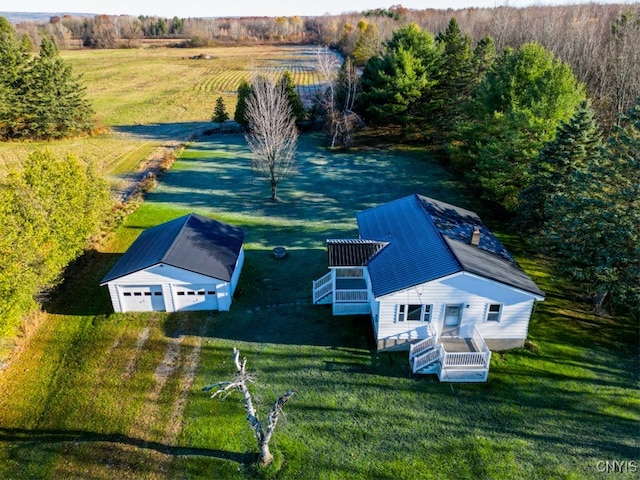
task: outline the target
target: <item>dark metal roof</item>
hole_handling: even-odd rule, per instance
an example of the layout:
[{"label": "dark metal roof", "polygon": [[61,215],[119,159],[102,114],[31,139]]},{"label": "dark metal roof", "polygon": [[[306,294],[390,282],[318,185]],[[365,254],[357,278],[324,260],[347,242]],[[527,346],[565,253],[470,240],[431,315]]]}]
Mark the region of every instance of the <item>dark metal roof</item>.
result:
[{"label": "dark metal roof", "polygon": [[443,235],[451,239],[460,241],[467,244],[471,243],[472,236],[474,229],[478,228],[480,231],[480,241],[478,248],[498,255],[514,263],[515,261],[505,248],[486,226],[483,225],[481,220],[476,213],[453,205],[420,195],[417,195],[422,205],[431,217],[434,223]]},{"label": "dark metal roof", "polygon": [[543,291],[539,289],[533,281],[516,263],[477,247],[463,242],[446,238],[446,241],[465,271],[529,292],[541,297],[545,295]]},{"label": "dark metal roof", "polygon": [[[508,252],[475,213],[443,202],[419,195],[412,195],[357,213],[360,237],[389,243],[367,262],[374,295],[379,296],[394,292],[463,271],[467,271],[539,296],[545,295],[518,265]],[[470,244],[473,230],[480,229],[480,244],[476,246]]]},{"label": "dark metal roof", "polygon": [[161,263],[225,281],[230,281],[245,238],[245,233],[243,229],[196,214],[192,213],[187,215],[148,229],[142,233],[102,280],[101,285],[118,278]]},{"label": "dark metal roof", "polygon": [[368,268],[374,295],[379,296],[387,294],[458,272],[462,269],[424,209],[416,195],[412,195],[361,212],[357,214],[358,227],[361,237],[390,243],[368,263]]},{"label": "dark metal roof", "polygon": [[381,242],[373,240],[357,239],[327,239],[328,263],[329,267],[342,266],[365,266],[371,258],[387,245],[387,242]]}]

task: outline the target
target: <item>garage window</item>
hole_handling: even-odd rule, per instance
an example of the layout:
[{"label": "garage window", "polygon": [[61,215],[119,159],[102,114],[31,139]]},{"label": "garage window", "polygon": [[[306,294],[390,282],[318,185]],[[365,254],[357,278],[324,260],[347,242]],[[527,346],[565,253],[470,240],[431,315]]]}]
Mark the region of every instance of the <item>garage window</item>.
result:
[{"label": "garage window", "polygon": [[162,296],[162,292],[158,291],[157,291],[153,293],[155,294],[153,295],[158,296]]},{"label": "garage window", "polygon": [[195,295],[195,292],[191,291],[190,292],[189,290],[188,295],[193,296]]},{"label": "garage window", "polygon": [[185,294],[185,292],[183,291],[179,291],[178,290],[177,295],[182,296],[186,295]]},{"label": "garage window", "polygon": [[205,292],[203,291],[199,291],[198,290],[197,295],[202,296],[206,295],[205,294]]},{"label": "garage window", "polygon": [[134,296],[142,296],[142,292],[134,292]]},{"label": "garage window", "polygon": [[208,291],[207,294],[210,295],[215,295],[215,291]]},{"label": "garage window", "polygon": [[144,292],[144,295],[147,296],[151,296],[151,292]]},{"label": "garage window", "polygon": [[124,294],[122,295],[130,297],[132,294],[129,292],[124,292]]}]

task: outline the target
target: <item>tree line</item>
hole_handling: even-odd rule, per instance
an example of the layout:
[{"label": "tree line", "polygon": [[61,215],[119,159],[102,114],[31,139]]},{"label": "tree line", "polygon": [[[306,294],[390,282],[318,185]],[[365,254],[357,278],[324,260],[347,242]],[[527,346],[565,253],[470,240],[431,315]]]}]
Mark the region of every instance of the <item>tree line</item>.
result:
[{"label": "tree line", "polygon": [[554,255],[560,267],[591,294],[599,309],[608,301],[638,310],[640,306],[640,107],[638,103],[619,116],[607,133],[601,126],[583,83],[578,80],[569,65],[542,45],[532,42],[505,48],[498,54],[495,40],[488,35],[473,44],[470,35],[462,32],[454,17],[444,31],[435,36],[413,24],[397,29],[377,54],[365,63],[356,108],[369,125],[395,125],[402,141],[415,141],[435,148],[449,167],[460,174],[475,192],[510,213],[520,228],[531,233],[540,249]]},{"label": "tree line", "polygon": [[37,307],[39,297],[58,281],[67,265],[81,254],[104,217],[110,204],[110,191],[107,183],[91,164],[82,161],[71,155],[61,158],[48,151],[33,152],[20,168],[10,173],[0,189],[0,337],[14,336],[24,314]]},{"label": "tree line", "polygon": [[39,55],[33,55],[29,52],[28,45],[17,36],[12,26],[4,18],[0,16],[0,63],[3,67],[0,71],[0,139],[50,139],[89,133],[93,127],[94,113],[79,77],[73,74],[72,70],[59,56],[56,45],[49,39],[42,39]]},{"label": "tree line", "polygon": [[608,134],[620,115],[633,106],[640,84],[640,10],[638,5],[587,3],[582,5],[476,8],[453,10],[412,10],[397,6],[389,8],[314,17],[173,18],[113,16],[100,16],[83,18],[54,16],[47,24],[24,22],[16,26],[21,36],[27,37],[32,45],[40,45],[42,37],[52,39],[59,48],[70,48],[78,42],[87,47],[104,48],[139,46],[142,38],[168,38],[183,46],[197,46],[276,42],[325,45],[341,51],[359,66],[378,53],[398,28],[413,23],[425,30],[437,33],[444,32],[451,17],[455,16],[460,26],[471,38],[473,44],[488,36],[494,39],[496,50],[499,54],[507,47],[516,48],[532,42],[542,45],[570,66],[580,82],[584,83],[603,129]]}]

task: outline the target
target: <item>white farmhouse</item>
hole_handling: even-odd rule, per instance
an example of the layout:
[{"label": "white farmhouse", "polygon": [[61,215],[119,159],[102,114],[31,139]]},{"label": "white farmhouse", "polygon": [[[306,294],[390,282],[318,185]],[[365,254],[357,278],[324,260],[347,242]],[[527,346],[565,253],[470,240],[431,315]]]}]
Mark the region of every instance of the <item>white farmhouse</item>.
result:
[{"label": "white farmhouse", "polygon": [[119,312],[144,311],[157,311],[212,310],[229,311],[244,261],[244,230],[197,214],[192,213],[146,230],[142,233],[102,280],[101,286],[107,284],[114,311]]},{"label": "white farmhouse", "polygon": [[441,381],[487,381],[491,351],[522,347],[527,336],[529,321],[536,301],[544,301],[544,294],[520,267],[496,238],[473,212],[420,195],[412,195],[357,213],[357,220],[360,238],[327,240],[329,273],[313,283],[313,299],[316,304],[332,304],[333,315],[370,314],[378,350],[408,349],[412,371],[416,373],[436,373]]}]

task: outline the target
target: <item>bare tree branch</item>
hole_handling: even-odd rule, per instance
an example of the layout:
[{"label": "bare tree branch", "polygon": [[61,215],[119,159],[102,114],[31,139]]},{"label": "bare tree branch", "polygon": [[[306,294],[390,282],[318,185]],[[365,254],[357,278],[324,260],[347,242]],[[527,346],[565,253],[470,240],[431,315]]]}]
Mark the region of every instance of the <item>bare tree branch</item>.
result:
[{"label": "bare tree branch", "polygon": [[277,189],[280,182],[287,178],[295,172],[296,167],[294,158],[297,146],[298,133],[293,113],[283,83],[274,83],[263,77],[258,77],[252,87],[252,93],[247,100],[245,116],[249,124],[249,130],[245,137],[252,152],[252,171],[258,174],[265,181],[271,185],[271,200],[277,200]]},{"label": "bare tree branch", "polygon": [[240,359],[240,353],[238,349],[234,348],[233,358],[236,369],[236,379],[232,382],[220,382],[203,387],[203,391],[217,390],[210,396],[213,398],[226,392],[223,398],[235,389],[239,390],[242,394],[248,422],[250,427],[254,432],[259,449],[259,463],[264,466],[269,465],[273,460],[273,456],[269,449],[269,444],[278,421],[279,415],[284,405],[295,393],[292,389],[288,391],[277,399],[267,417],[266,430],[258,417],[257,412],[253,404],[253,399],[251,393],[247,387],[247,383],[250,379],[246,372],[246,358]]}]

